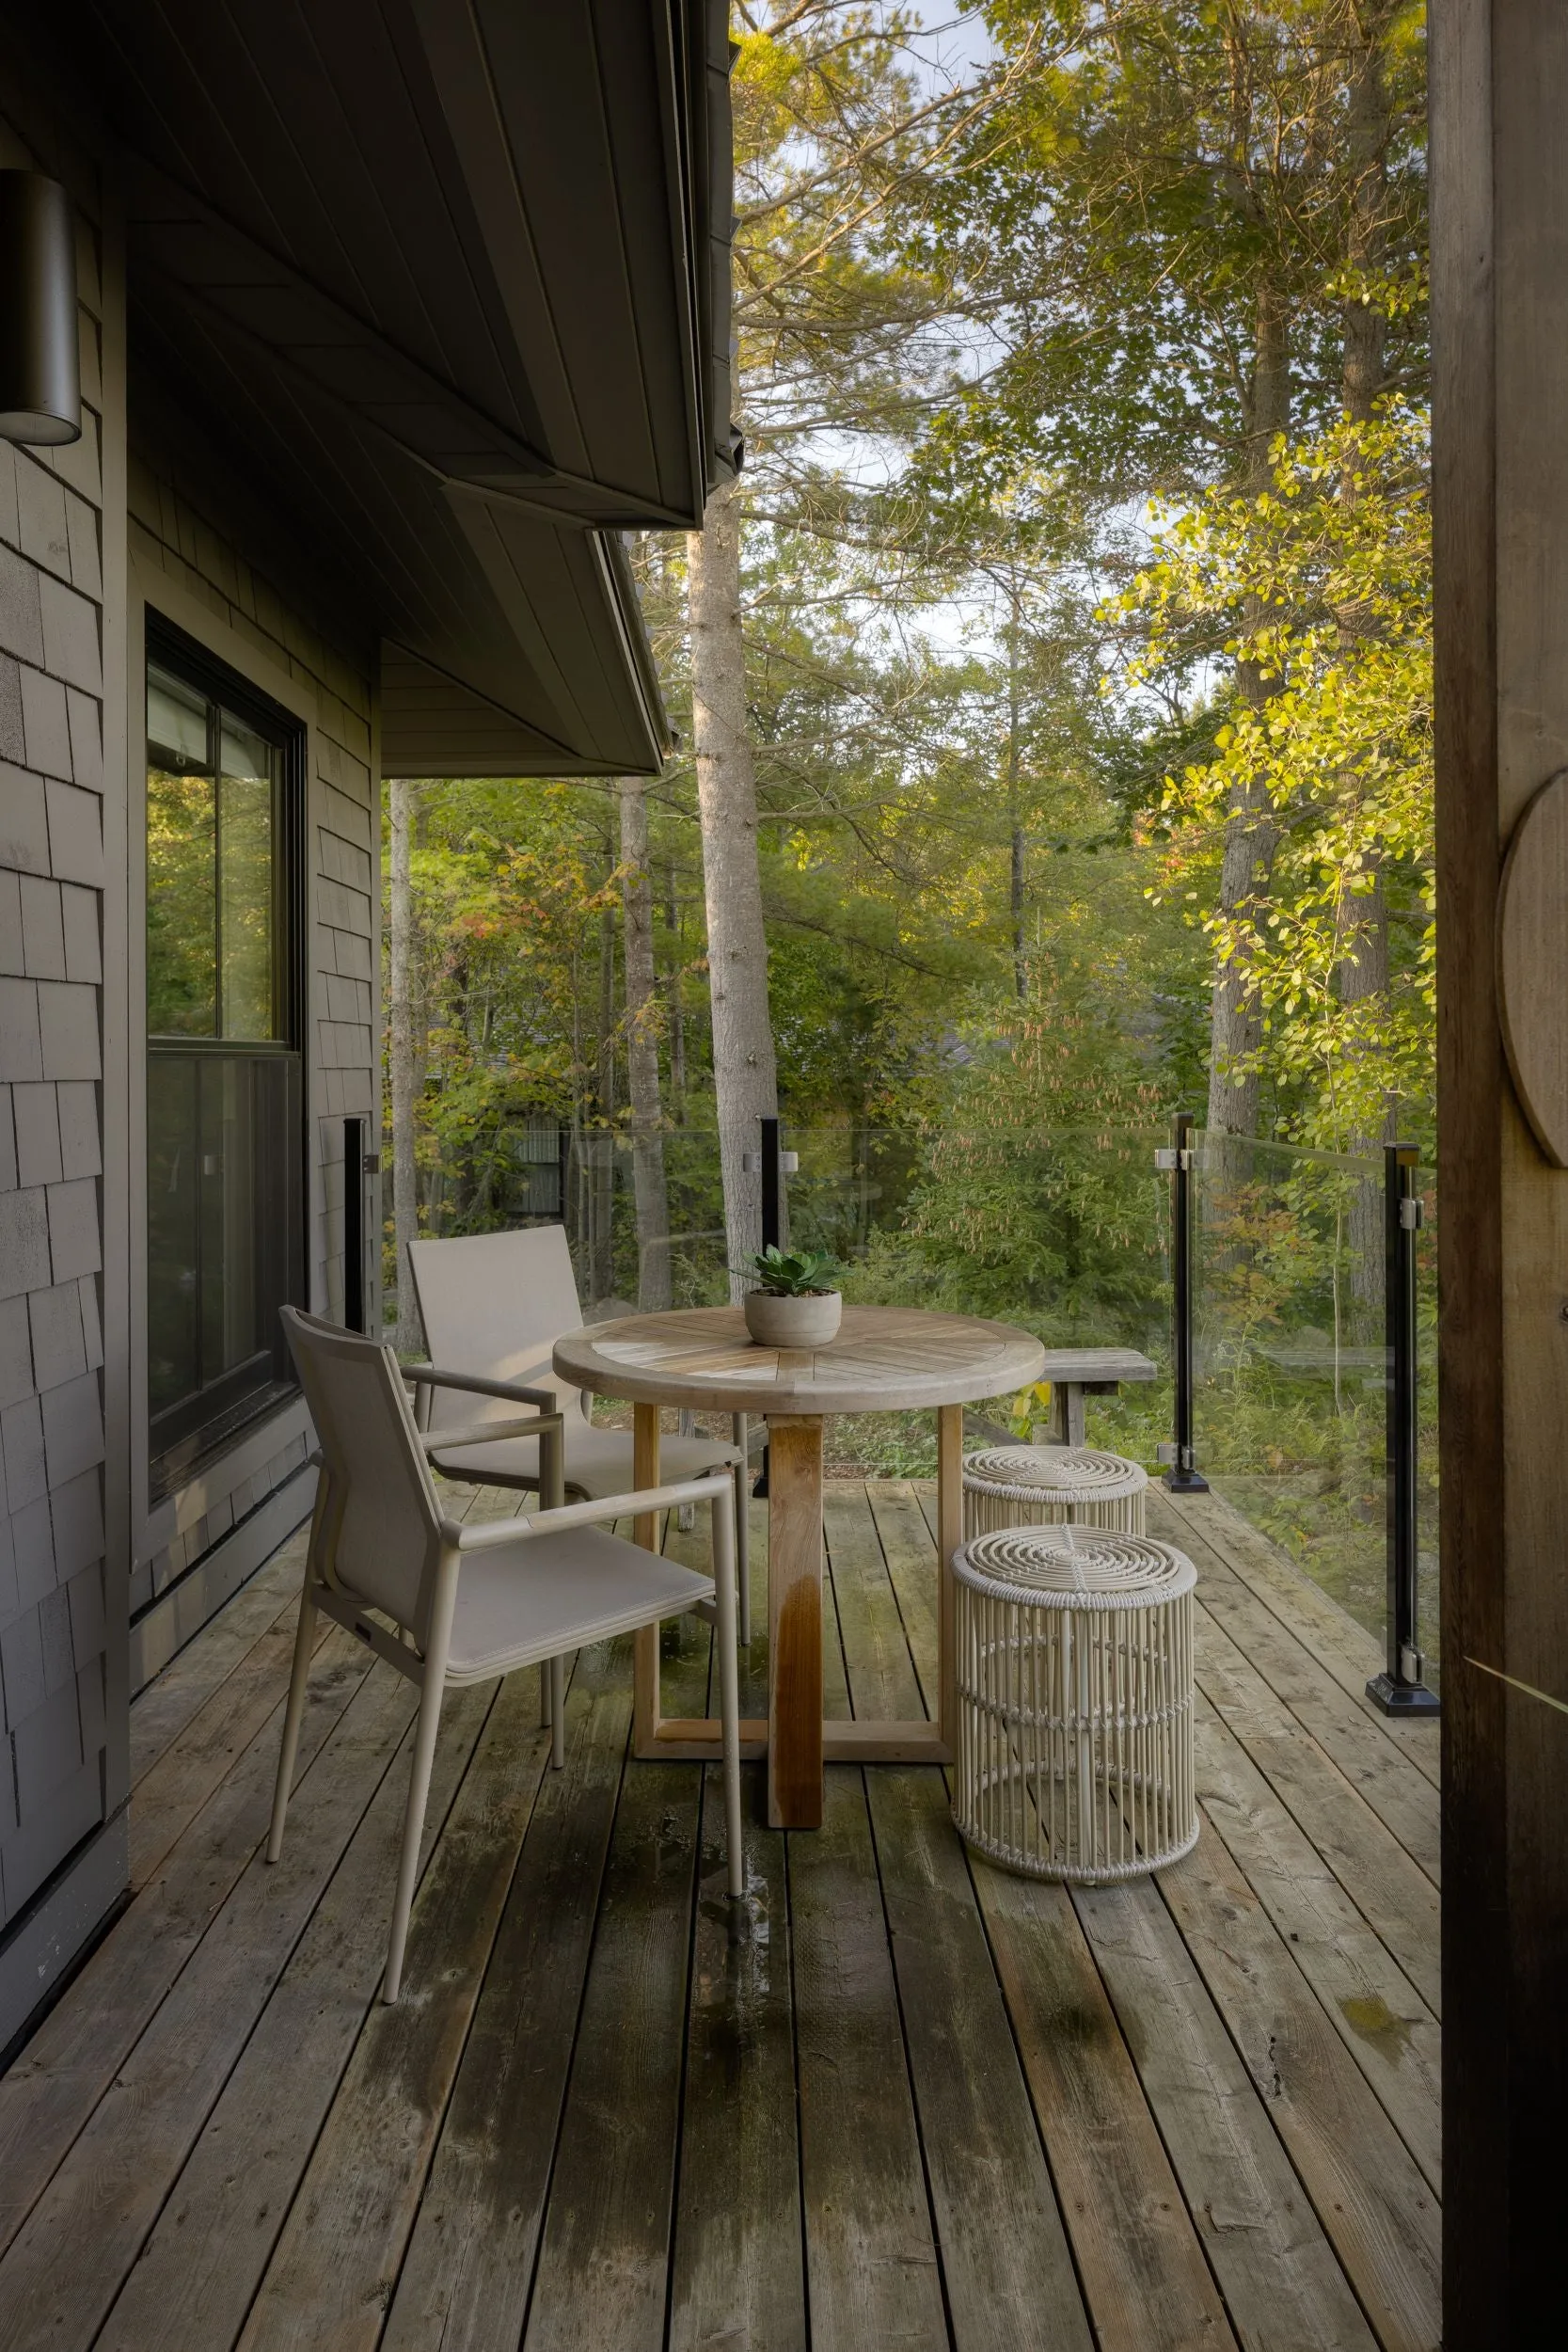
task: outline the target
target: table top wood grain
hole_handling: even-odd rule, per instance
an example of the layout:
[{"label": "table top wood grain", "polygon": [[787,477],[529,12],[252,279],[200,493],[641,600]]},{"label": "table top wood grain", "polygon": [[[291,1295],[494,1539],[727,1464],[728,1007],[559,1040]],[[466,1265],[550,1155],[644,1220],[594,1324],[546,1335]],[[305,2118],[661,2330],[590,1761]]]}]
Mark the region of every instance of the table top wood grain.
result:
[{"label": "table top wood grain", "polygon": [[[555,1372],[581,1388],[631,1400],[711,1411],[813,1415],[937,1407],[1005,1394],[1042,1376],[1045,1350],[1034,1336],[1000,1322],[925,1311],[849,1304],[833,1342],[814,1351],[765,1348],[751,1341],[738,1307],[688,1310],[626,1318],[566,1334],[554,1346]],[[1114,1377],[1097,1371],[1084,1377]]]}]

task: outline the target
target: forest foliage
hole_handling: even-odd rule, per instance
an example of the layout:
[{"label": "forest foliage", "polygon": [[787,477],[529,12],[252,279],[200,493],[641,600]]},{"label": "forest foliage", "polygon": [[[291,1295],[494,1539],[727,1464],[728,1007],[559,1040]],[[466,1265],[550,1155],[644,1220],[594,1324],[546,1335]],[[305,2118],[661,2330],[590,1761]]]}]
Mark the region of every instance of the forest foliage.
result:
[{"label": "forest foliage", "polygon": [[[736,0],[735,30],[736,420],[744,434],[742,616],[780,1110],[796,1130],[836,1130],[863,1169],[886,1136],[925,1138],[861,1262],[867,1287],[911,1280],[1063,1330],[1122,1330],[1159,1295],[1148,1186],[1132,1192],[1097,1153],[1193,1107],[1244,1136],[1367,1153],[1396,1132],[1432,1138],[1432,856],[1423,10],[1418,0],[969,0],[934,30],[889,0]],[[451,780],[420,787],[414,859],[422,1080],[421,1216],[445,1232],[496,1221],[507,1123],[547,1117],[589,1145],[628,1130],[625,890],[614,784]],[[683,541],[651,533],[631,548],[676,745],[645,798],[657,993],[636,1018],[657,1036],[660,1123],[694,1139],[714,1122]]]}]

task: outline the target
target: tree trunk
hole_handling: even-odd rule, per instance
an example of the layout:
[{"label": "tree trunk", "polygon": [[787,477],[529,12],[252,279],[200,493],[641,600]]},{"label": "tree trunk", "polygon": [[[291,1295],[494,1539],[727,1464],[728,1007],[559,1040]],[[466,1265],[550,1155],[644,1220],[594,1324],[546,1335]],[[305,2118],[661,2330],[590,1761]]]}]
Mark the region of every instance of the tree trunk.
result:
[{"label": "tree trunk", "polygon": [[[1260,1013],[1243,971],[1232,962],[1217,967],[1212,990],[1208,1126],[1211,1132],[1241,1137],[1256,1136],[1259,1114],[1258,1076],[1243,1066],[1261,1041]],[[1275,436],[1288,430],[1290,418],[1289,322],[1284,303],[1267,280],[1259,292],[1256,351],[1248,408],[1244,463],[1245,487],[1256,495],[1271,486],[1270,447]],[[1226,829],[1218,911],[1227,918],[1243,914],[1266,882],[1277,833],[1265,791],[1239,788],[1233,796]],[[1239,691],[1254,707],[1261,706],[1270,691],[1255,664],[1243,660],[1238,666]]]},{"label": "tree trunk", "polygon": [[[761,898],[754,769],[747,730],[741,613],[737,485],[732,481],[717,489],[708,502],[703,532],[689,534],[690,634],[698,795],[703,839],[714,1068],[726,1229],[731,1267],[761,1248],[760,1179],[743,1170],[743,1156],[759,1149],[758,1120],[777,1112],[776,1066],[768,1007],[767,947]],[[732,1298],[740,1296],[741,1283],[732,1272]]]},{"label": "tree trunk", "polygon": [[419,1053],[416,1033],[416,950],[411,861],[416,789],[407,779],[391,778],[388,785],[390,829],[390,1003],[389,1008],[393,1200],[397,1318],[393,1340],[400,1352],[418,1354],[423,1343],[406,1250],[418,1234],[418,1190],[416,1135]]},{"label": "tree trunk", "polygon": [[682,990],[684,956],[684,929],[677,897],[675,866],[673,858],[666,866],[666,925],[672,940],[672,961],[669,984],[669,1054],[672,1115],[676,1125],[684,1124],[687,1080],[686,1025]]},{"label": "tree trunk", "polygon": [[668,1202],[661,1126],[657,1001],[645,788],[641,779],[627,777],[619,786],[627,1074],[633,1144],[634,1203],[639,1262],[638,1304],[641,1311],[656,1311],[671,1306],[671,1287]]}]

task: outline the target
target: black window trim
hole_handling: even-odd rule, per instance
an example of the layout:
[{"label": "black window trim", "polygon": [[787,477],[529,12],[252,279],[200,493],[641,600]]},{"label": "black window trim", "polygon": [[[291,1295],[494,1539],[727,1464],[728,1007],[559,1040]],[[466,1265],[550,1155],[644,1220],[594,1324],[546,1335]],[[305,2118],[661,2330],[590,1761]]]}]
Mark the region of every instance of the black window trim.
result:
[{"label": "black window trim", "polygon": [[[289,1058],[296,1062],[299,1106],[294,1261],[290,1287],[296,1303],[308,1307],[311,1188],[310,1073],[307,1055],[309,899],[308,844],[308,726],[304,721],[149,604],[145,609],[144,689],[149,665],[157,665],[250,725],[279,749],[281,757],[277,864],[283,877],[279,988],[282,1038],[270,1040],[240,1040],[144,1032],[144,1057],[164,1050],[218,1057]],[[281,1391],[277,1382],[257,1389],[253,1409],[244,1410],[244,1399],[219,1410],[159,1454],[152,1454],[150,1419],[144,1434],[152,1473],[150,1501],[177,1491],[299,1392],[292,1376]],[[145,1252],[149,1238],[144,1217],[141,1246]],[[144,704],[143,761],[148,740]]]}]

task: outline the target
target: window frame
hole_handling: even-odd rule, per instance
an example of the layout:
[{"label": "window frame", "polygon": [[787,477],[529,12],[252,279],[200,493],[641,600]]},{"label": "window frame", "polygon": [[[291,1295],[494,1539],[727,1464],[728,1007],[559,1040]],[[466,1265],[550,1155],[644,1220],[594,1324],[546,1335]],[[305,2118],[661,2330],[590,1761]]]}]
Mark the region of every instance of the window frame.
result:
[{"label": "window frame", "polygon": [[[150,605],[146,609],[142,676],[157,666],[261,736],[281,755],[275,804],[274,879],[274,979],[279,1037],[237,1040],[217,1034],[153,1031],[147,1023],[147,986],[143,984],[143,1089],[148,1088],[152,1057],[179,1055],[214,1060],[250,1059],[292,1064],[296,1130],[278,1171],[293,1199],[286,1203],[286,1292],[290,1303],[308,1306],[310,1158],[306,1057],[309,920],[308,826],[309,728],[305,722]],[[283,1356],[284,1377],[225,1395],[242,1366],[155,1415],[148,1396],[146,1430],[150,1504],[175,1491],[242,1438],[245,1430],[299,1395],[292,1363]],[[150,1201],[142,1216],[141,1248],[150,1276]],[[156,1428],[188,1412],[190,1427]],[[215,970],[216,1017],[221,1020],[221,974]],[[141,757],[146,771],[149,738],[144,724]],[[143,1359],[150,1355],[150,1330],[143,1339]]]}]

